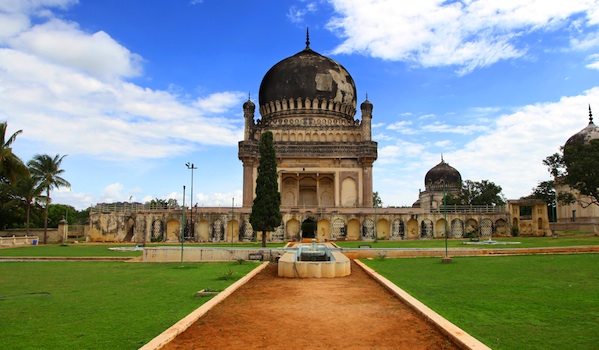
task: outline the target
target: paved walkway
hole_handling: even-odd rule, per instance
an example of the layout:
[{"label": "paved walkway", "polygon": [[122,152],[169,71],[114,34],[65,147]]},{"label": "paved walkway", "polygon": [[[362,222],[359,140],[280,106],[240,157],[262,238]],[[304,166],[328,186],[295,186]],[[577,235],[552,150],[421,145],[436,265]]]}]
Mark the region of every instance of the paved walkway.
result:
[{"label": "paved walkway", "polygon": [[295,279],[277,277],[277,264],[271,264],[247,283],[209,311],[194,324],[162,349],[272,349],[276,348],[297,349],[327,348],[332,349],[459,349],[452,342],[426,321],[370,277],[352,261],[352,275],[343,278]]}]

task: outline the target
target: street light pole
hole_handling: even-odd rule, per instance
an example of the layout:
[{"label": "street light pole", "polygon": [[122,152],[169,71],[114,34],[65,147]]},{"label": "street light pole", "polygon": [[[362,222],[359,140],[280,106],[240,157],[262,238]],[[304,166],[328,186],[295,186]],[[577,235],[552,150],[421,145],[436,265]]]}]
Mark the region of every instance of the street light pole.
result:
[{"label": "street light pole", "polygon": [[[197,169],[197,167],[195,167],[193,163],[188,162],[184,165],[188,166],[186,167],[191,170],[191,204],[190,227],[194,228],[193,217],[193,204],[194,200],[193,195],[193,189],[194,181],[193,179],[194,169]],[[196,232],[191,232],[194,233]]]},{"label": "street light pole", "polygon": [[181,238],[181,267],[183,267],[183,261],[184,241],[185,221],[185,209],[186,211],[185,204],[185,184],[183,187],[183,196],[182,215],[182,219]]},{"label": "street light pole", "polygon": [[231,229],[231,243],[235,242],[234,241],[234,198],[232,198],[232,212]]}]

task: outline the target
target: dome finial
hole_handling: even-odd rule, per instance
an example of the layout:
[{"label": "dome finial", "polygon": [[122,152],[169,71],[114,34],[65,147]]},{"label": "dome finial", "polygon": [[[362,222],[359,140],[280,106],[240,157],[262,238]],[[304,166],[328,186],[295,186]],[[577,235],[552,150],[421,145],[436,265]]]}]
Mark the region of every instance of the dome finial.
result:
[{"label": "dome finial", "polygon": [[441,152],[441,162],[444,163],[443,155]]},{"label": "dome finial", "polygon": [[307,27],[306,30],[306,49],[310,49],[309,31],[309,27]]},{"label": "dome finial", "polygon": [[591,107],[589,103],[589,124],[594,124],[593,121]]}]

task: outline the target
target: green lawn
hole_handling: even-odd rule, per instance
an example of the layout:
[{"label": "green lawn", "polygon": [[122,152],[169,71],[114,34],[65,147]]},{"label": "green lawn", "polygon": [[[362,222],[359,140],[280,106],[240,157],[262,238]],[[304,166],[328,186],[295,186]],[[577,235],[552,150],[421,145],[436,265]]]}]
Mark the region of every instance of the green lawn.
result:
[{"label": "green lawn", "polygon": [[[142,255],[142,251],[112,251],[107,248],[114,247],[135,247],[135,244],[71,244],[67,245],[56,245],[20,246],[0,249],[0,257],[23,257],[27,256],[36,257],[134,257]],[[260,243],[226,244],[197,244],[185,244],[184,247],[215,247],[260,248]],[[180,247],[180,245],[174,244],[169,245],[163,244],[150,244],[147,246],[171,246]],[[268,244],[267,248],[275,248],[284,246],[284,244]]]},{"label": "green lawn", "polygon": [[1,262],[0,267],[0,349],[136,349],[143,345],[208,300],[208,297],[195,297],[195,292],[206,288],[222,290],[258,265],[254,263],[190,263],[181,268],[179,264],[135,263],[120,262]]},{"label": "green lawn", "polygon": [[[520,244],[514,245],[466,245],[461,242],[469,242],[469,239],[448,239],[448,248],[500,249],[511,248],[555,247],[574,246],[599,245],[599,236],[589,235],[582,235],[580,236],[559,236],[558,238],[546,237],[525,237],[503,238],[493,238],[493,240],[500,242],[520,242]],[[344,248],[357,248],[361,245],[369,244],[373,248],[445,248],[445,239],[430,239],[428,240],[379,240],[376,242],[354,241],[337,241],[336,244]]]},{"label": "green lawn", "polygon": [[569,255],[506,256],[498,257],[466,257],[454,258],[452,264],[442,264],[439,258],[387,259],[366,260],[365,263],[437,312],[493,349],[597,349],[599,341],[599,255],[595,254]]}]

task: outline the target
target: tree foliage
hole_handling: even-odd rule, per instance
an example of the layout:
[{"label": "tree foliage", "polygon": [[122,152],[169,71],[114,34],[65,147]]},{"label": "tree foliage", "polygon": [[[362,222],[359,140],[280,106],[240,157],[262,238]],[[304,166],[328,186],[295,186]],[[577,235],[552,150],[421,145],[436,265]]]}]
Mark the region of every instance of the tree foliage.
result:
[{"label": "tree foliage", "polygon": [[489,180],[484,180],[477,182],[469,180],[462,181],[462,187],[457,194],[448,194],[446,197],[446,201],[447,205],[505,205],[506,200],[502,193],[502,188]]},{"label": "tree foliage", "polygon": [[70,188],[70,183],[60,176],[64,173],[64,169],[60,168],[63,160],[66,155],[60,156],[58,154],[53,158],[45,154],[37,154],[28,163],[28,164],[32,177],[38,181],[41,188],[46,191],[45,204],[44,227],[44,244],[46,244],[47,240],[48,211],[51,200],[50,195],[50,191],[55,188],[64,187]]},{"label": "tree foliage", "polygon": [[539,182],[537,186],[534,188],[532,193],[523,199],[539,199],[544,201],[547,205],[550,221],[556,221],[555,215],[556,213],[556,196],[554,184],[554,180],[546,181]]},{"label": "tree foliage", "polygon": [[543,160],[543,164],[547,166],[550,173],[556,178],[559,183],[562,183],[577,191],[586,198],[577,198],[570,192],[560,191],[557,195],[557,200],[562,203],[567,204],[578,202],[584,208],[594,204],[599,206],[599,139],[594,139],[587,142],[572,142],[560,149],[560,153],[555,153]]},{"label": "tree foliage", "polygon": [[378,208],[382,207],[383,203],[378,192],[379,191],[375,191],[374,193],[373,191],[373,207],[378,207]]},{"label": "tree foliage", "polygon": [[26,176],[28,172],[27,168],[20,158],[13,153],[11,145],[15,141],[17,136],[23,132],[20,129],[7,139],[6,138],[7,122],[5,122],[0,124],[0,174],[10,183],[14,184],[20,176],[21,177]]},{"label": "tree foliage", "polygon": [[281,199],[278,189],[278,177],[275,151],[272,132],[268,131],[262,134],[259,148],[260,158],[256,183],[256,196],[253,202],[252,210],[249,220],[254,231],[262,231],[262,247],[266,247],[266,233],[274,231],[277,227],[281,225],[282,217],[280,210]]},{"label": "tree foliage", "polygon": [[146,204],[144,205],[150,209],[181,209],[181,206],[179,205],[177,200],[173,198],[165,199],[155,198],[145,203]]}]

